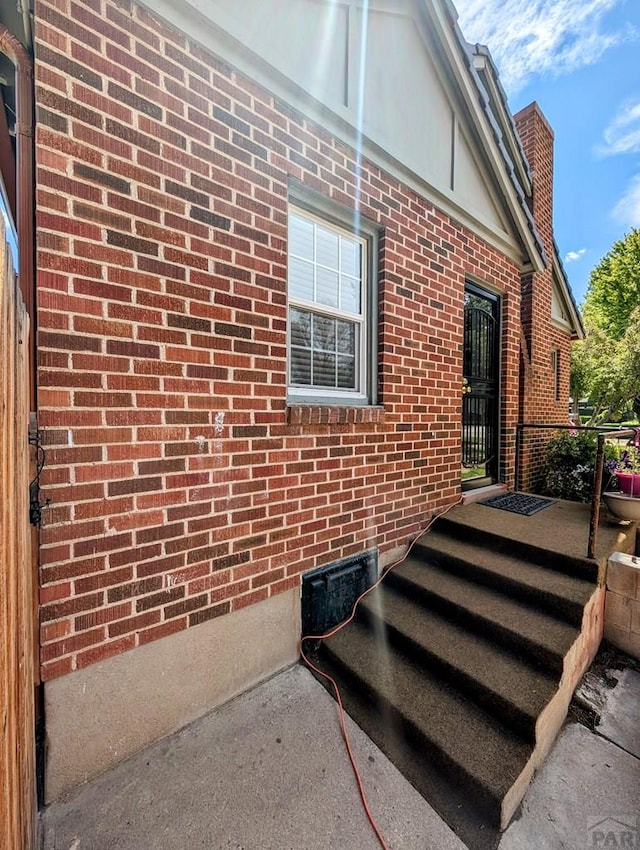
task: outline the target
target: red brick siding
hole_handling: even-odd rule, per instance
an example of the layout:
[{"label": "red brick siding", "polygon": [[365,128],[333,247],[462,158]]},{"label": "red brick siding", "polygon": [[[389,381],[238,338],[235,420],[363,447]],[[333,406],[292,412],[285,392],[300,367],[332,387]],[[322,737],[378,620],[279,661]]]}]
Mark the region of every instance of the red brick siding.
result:
[{"label": "red brick siding", "polygon": [[[521,422],[568,424],[570,336],[554,326],[551,320],[551,308],[553,281],[553,271],[551,265],[543,271],[524,277],[522,289],[522,320],[531,360],[531,370],[522,368]],[[554,256],[553,227],[553,132],[535,102],[515,116],[516,126],[533,173],[532,213],[549,261]],[[560,398],[555,398],[555,373],[552,367],[552,353],[555,349],[560,352]]]},{"label": "red brick siding", "polygon": [[[466,274],[503,290],[503,426],[509,434],[503,460],[511,469],[517,412],[520,288],[517,266],[369,161],[357,162],[353,149],[137,6],[96,0],[37,0],[36,39],[39,415],[47,455],[42,484],[49,503],[41,533],[42,671],[46,680],[294,587],[303,571],[377,545],[382,554],[410,540],[434,509],[458,499],[460,473],[461,321]],[[351,209],[356,206],[356,173],[362,214],[384,227],[380,255],[379,381],[381,409],[351,414],[286,409],[286,309],[287,181],[290,176]]]}]

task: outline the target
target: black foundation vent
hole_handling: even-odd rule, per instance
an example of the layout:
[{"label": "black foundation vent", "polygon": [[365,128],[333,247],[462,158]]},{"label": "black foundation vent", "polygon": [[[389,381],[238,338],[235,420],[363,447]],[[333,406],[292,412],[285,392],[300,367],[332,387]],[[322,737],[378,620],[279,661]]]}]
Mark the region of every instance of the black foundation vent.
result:
[{"label": "black foundation vent", "polygon": [[323,635],[349,616],[356,600],[378,578],[378,550],[370,550],[360,555],[318,568],[303,576],[302,585],[302,635]]}]

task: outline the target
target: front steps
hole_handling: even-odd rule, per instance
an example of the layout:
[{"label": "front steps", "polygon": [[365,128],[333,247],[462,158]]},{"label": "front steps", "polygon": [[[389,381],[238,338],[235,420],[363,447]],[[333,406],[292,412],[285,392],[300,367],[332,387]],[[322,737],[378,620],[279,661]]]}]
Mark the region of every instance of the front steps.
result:
[{"label": "front steps", "polygon": [[355,621],[319,646],[319,664],[337,678],[348,711],[470,846],[490,846],[473,840],[485,826],[485,841],[491,830],[504,829],[514,814],[534,772],[550,748],[563,721],[575,686],[595,653],[601,636],[603,592],[597,583],[597,562],[555,553],[510,539],[506,534],[482,532],[465,523],[462,507],[442,518],[413,547],[408,558],[388,573],[381,585],[361,602]]}]

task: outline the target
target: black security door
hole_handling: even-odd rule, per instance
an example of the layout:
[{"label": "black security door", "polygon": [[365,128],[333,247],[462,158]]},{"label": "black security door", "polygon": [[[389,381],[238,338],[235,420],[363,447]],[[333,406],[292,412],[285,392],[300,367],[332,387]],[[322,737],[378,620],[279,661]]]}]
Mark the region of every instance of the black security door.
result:
[{"label": "black security door", "polygon": [[464,315],[463,372],[462,431],[462,489],[469,489],[494,483],[498,480],[499,440],[499,388],[500,384],[499,365],[499,297],[471,284],[465,286]]}]

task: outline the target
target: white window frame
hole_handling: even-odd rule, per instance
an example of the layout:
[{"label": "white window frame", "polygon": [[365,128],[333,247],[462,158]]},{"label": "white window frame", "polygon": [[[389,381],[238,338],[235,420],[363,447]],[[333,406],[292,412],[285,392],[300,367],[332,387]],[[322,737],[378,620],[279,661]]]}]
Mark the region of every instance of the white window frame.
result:
[{"label": "white window frame", "polygon": [[[376,337],[372,307],[375,294],[373,282],[373,239],[371,228],[351,227],[349,220],[354,221],[354,214],[341,209],[339,216],[333,208],[325,215],[325,207],[333,206],[326,199],[319,212],[313,202],[299,203],[296,198],[289,204],[289,220],[292,213],[360,245],[361,268],[360,273],[360,310],[358,314],[292,296],[288,283],[287,288],[287,398],[290,403],[320,403],[342,405],[364,405],[374,403],[375,376],[374,349],[373,341]],[[314,314],[352,323],[356,326],[356,389],[313,386],[296,386],[291,384],[291,342],[289,317],[291,308],[298,308]],[[288,280],[291,259],[296,257],[287,245]],[[314,249],[314,282],[316,268],[322,268],[321,264],[317,264]],[[309,261],[308,257],[300,258]]]}]

